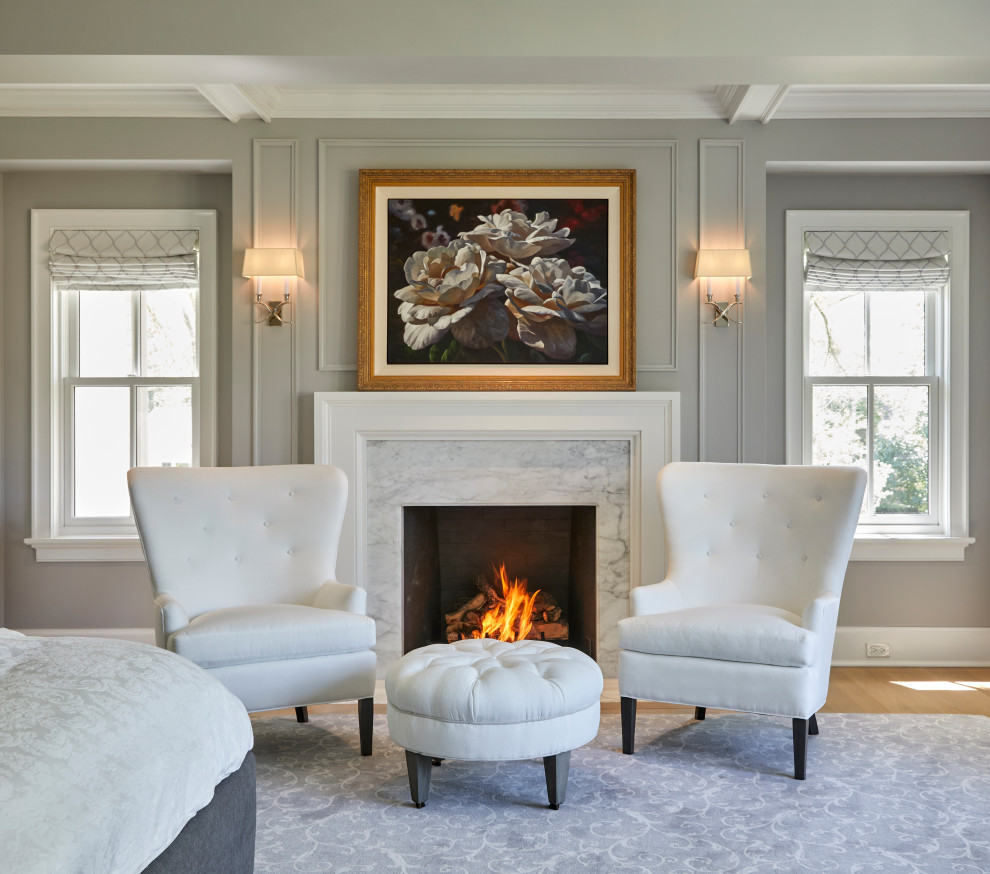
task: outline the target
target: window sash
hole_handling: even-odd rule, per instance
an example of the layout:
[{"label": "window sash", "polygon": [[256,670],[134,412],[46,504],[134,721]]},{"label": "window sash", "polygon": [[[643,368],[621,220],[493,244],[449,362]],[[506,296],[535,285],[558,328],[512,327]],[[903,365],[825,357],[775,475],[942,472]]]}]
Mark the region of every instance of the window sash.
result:
[{"label": "window sash", "polygon": [[191,388],[192,466],[201,466],[201,443],[197,436],[200,430],[200,379],[181,377],[167,378],[163,377],[93,378],[66,377],[62,381],[62,393],[63,425],[61,463],[61,529],[68,534],[117,534],[134,529],[133,516],[75,516],[76,457],[75,392],[76,387],[121,387],[129,389],[129,467],[135,467],[139,461],[140,428],[138,410],[138,390],[144,387],[174,386]]},{"label": "window sash", "polygon": [[[899,531],[908,526],[940,528],[944,514],[940,498],[942,488],[939,474],[940,444],[940,380],[936,377],[823,377],[805,377],[804,384],[802,463],[811,464],[813,457],[813,391],[815,386],[847,385],[865,387],[867,391],[866,425],[867,429],[866,452],[867,485],[865,498],[869,511],[860,517],[859,528],[865,532],[878,533],[890,533]],[[925,514],[876,514],[874,510],[876,503],[874,467],[875,430],[874,415],[874,390],[878,387],[895,386],[908,386],[925,385],[928,390],[928,502],[929,512]]]}]

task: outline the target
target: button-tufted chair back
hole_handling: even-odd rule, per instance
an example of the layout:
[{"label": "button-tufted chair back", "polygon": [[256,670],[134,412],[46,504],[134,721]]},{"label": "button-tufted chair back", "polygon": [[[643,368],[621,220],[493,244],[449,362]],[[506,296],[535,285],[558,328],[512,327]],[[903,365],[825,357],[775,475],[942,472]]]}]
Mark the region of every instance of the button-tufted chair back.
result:
[{"label": "button-tufted chair back", "polygon": [[810,600],[825,591],[840,595],[863,494],[866,473],[857,467],[784,466],[751,464],[675,463],[664,466],[657,483],[668,557],[668,578],[676,583],[688,608],[700,604],[764,604],[799,613]]},{"label": "button-tufted chair back", "polygon": [[347,477],[337,467],[312,465],[211,468],[135,468],[128,475],[135,518],[152,573],[155,595],[170,594],[182,603],[190,618],[223,607],[276,603],[309,605],[323,583],[334,579],[338,545],[347,497]]}]

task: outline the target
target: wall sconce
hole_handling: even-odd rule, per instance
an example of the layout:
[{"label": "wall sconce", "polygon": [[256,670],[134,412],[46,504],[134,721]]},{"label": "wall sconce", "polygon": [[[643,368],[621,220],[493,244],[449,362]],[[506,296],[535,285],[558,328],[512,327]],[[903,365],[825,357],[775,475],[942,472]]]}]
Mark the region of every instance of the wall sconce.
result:
[{"label": "wall sconce", "polygon": [[[256,292],[256,302],[266,311],[266,315],[259,322],[267,320],[268,326],[280,326],[284,323],[289,324],[282,316],[282,309],[289,301],[289,283],[291,277],[304,277],[302,252],[294,248],[250,248],[245,250],[245,255],[242,276],[257,279]],[[261,277],[277,277],[284,278],[283,300],[262,301]]]},{"label": "wall sconce", "polygon": [[[749,249],[709,249],[698,251],[695,278],[704,278],[706,282],[706,303],[714,308],[713,325],[725,327],[730,323],[742,324],[741,311],[741,298],[742,280],[748,278],[752,275]],[[736,282],[735,301],[713,301],[711,278],[735,278]],[[733,319],[729,314],[732,307],[740,307],[739,318]]]}]

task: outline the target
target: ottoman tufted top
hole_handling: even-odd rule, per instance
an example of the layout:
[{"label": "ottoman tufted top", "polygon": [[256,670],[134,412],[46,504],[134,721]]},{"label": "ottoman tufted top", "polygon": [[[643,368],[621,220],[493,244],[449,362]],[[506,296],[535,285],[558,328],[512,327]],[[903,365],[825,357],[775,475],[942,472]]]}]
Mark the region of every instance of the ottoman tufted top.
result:
[{"label": "ottoman tufted top", "polygon": [[600,699],[603,686],[602,673],[594,660],[577,650],[542,641],[503,642],[487,638],[426,646],[412,651],[391,665],[386,674],[386,691],[390,705],[405,712],[448,722],[475,724],[504,724],[541,721],[571,714],[588,708]]}]

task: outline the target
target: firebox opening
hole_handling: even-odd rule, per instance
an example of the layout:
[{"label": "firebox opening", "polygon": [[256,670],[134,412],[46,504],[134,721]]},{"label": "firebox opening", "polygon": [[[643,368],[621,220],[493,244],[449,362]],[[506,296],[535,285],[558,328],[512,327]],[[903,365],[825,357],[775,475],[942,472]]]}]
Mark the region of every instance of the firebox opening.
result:
[{"label": "firebox opening", "polygon": [[[540,600],[539,607],[556,604],[559,614],[552,606],[536,615],[533,636],[547,635],[553,642],[577,648],[594,658],[597,654],[596,533],[596,507],[583,505],[551,506],[517,505],[458,505],[450,506],[404,506],[403,577],[403,652],[425,645],[448,642],[451,627],[461,629],[459,622],[449,623],[447,617],[461,611],[483,591],[485,579],[500,593],[497,569],[504,564],[508,579],[526,578],[529,592],[539,589],[549,597]],[[558,637],[563,627],[567,637]]]}]

